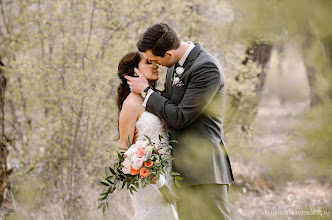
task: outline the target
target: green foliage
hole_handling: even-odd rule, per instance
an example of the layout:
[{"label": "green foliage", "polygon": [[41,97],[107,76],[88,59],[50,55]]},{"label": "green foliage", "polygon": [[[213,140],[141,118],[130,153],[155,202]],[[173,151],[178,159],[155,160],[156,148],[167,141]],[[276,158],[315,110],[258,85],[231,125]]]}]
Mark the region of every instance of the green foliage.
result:
[{"label": "green foliage", "polygon": [[[69,1],[15,1],[1,1],[2,12],[0,22],[0,55],[5,65],[5,73],[8,80],[6,99],[6,132],[13,141],[11,155],[12,159],[18,159],[22,168],[15,177],[17,182],[25,182],[28,177],[41,176],[43,185],[41,193],[46,200],[64,202],[65,206],[65,214],[67,218],[75,214],[74,209],[82,204],[76,198],[84,198],[83,187],[93,188],[95,180],[103,175],[103,167],[111,161],[119,147],[117,127],[118,114],[114,99],[119,81],[116,74],[118,62],[123,55],[134,49],[138,38],[148,26],[162,20],[171,24],[183,33],[181,37],[197,41],[201,33],[201,23],[206,19],[201,13],[201,7],[205,5],[199,1],[185,1],[180,4],[176,1],[169,1],[158,4],[147,0],[113,1],[96,0],[86,1],[73,0]],[[179,25],[178,20],[184,21]]]},{"label": "green foliage", "polygon": [[[104,181],[99,181],[102,185],[107,187],[106,191],[100,194],[98,201],[102,202],[97,208],[103,208],[103,212],[104,214],[107,206],[108,209],[108,203],[107,198],[116,190],[123,189],[126,185],[126,189],[132,194],[137,191],[140,187],[144,188],[149,185],[150,185],[153,178],[156,177],[160,178],[160,175],[166,175],[166,171],[171,168],[170,161],[174,159],[171,155],[171,151],[172,147],[169,143],[169,141],[165,141],[164,135],[159,135],[160,142],[157,144],[151,141],[151,139],[146,135],[144,139],[145,143],[143,150],[148,148],[144,147],[152,147],[151,151],[149,150],[150,155],[145,151],[145,156],[147,157],[144,161],[153,163],[149,166],[143,165],[142,168],[147,169],[149,173],[148,177],[144,177],[139,173],[134,174],[130,173],[125,173],[123,170],[124,166],[124,162],[128,157],[128,163],[131,159],[134,154],[136,157],[136,150],[133,155],[129,155],[124,152],[117,152],[118,159],[113,165],[113,167],[109,167],[110,174],[108,174],[109,176],[105,178],[106,182]],[[175,203],[178,199],[174,193],[169,190],[165,185],[159,188],[159,189],[166,202],[171,204]],[[175,176],[174,180],[176,185],[179,185],[178,181],[182,180],[184,178],[177,176],[181,174],[174,172],[170,172],[171,175]],[[128,144],[128,151],[129,151],[137,147],[134,145]],[[160,150],[165,150],[165,153],[159,153]],[[133,169],[132,164],[131,164],[129,169]]]},{"label": "green foliage", "polygon": [[[330,158],[331,154],[329,148],[332,142],[331,137],[331,122],[332,116],[331,112],[332,86],[332,59],[331,48],[332,30],[329,28],[332,17],[332,2],[327,0],[311,1],[301,1],[297,0],[293,1],[280,0],[258,1],[238,1],[235,7],[239,13],[231,31],[231,36],[237,41],[246,43],[257,39],[272,42],[276,45],[281,45],[287,42],[296,42],[295,45],[301,53],[306,64],[314,69],[315,75],[313,82],[312,92],[315,93],[320,101],[318,105],[310,110],[310,112],[301,119],[295,131],[298,136],[293,139],[286,150],[278,152],[257,153],[253,148],[254,154],[248,152],[249,158],[256,155],[272,173],[279,175],[281,173],[287,174],[289,178],[302,179],[308,177],[313,177],[330,178],[332,164]],[[234,102],[239,104],[238,98],[231,99],[230,111],[228,115],[237,110],[234,106]],[[255,99],[250,101],[251,97],[246,89],[245,96],[249,98],[249,103],[256,103]],[[238,85],[232,89],[236,91],[241,85]],[[251,81],[244,80],[242,86]],[[245,108],[244,104],[240,102],[240,108]],[[234,120],[242,118],[236,116]],[[299,139],[306,141],[295,141]],[[286,171],[284,167],[288,168]]]}]

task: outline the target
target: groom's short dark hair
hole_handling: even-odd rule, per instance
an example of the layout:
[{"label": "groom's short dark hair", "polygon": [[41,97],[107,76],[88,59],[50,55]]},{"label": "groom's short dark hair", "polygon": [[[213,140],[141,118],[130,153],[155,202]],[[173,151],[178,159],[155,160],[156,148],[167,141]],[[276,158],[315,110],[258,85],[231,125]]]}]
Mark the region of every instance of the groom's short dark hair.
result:
[{"label": "groom's short dark hair", "polygon": [[177,35],[175,31],[165,23],[159,23],[150,27],[145,31],[136,45],[138,49],[140,52],[144,52],[148,50],[151,50],[153,55],[158,56],[164,57],[165,53],[169,50],[176,49],[178,49],[180,45],[180,40]]}]

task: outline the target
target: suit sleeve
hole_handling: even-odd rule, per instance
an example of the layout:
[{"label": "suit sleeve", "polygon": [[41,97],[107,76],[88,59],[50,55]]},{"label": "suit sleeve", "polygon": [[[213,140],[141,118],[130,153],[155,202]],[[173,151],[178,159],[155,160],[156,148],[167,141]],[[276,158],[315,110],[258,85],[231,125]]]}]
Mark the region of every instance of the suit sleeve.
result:
[{"label": "suit sleeve", "polygon": [[204,111],[209,105],[221,87],[223,87],[224,82],[221,80],[221,76],[219,70],[216,65],[212,62],[207,62],[202,65],[198,66],[193,72],[189,83],[182,100],[179,104],[175,104],[170,100],[163,97],[156,93],[153,93],[150,97],[147,103],[146,109],[150,112],[165,120],[168,124],[178,129],[184,128],[193,123],[198,117],[204,113]]}]

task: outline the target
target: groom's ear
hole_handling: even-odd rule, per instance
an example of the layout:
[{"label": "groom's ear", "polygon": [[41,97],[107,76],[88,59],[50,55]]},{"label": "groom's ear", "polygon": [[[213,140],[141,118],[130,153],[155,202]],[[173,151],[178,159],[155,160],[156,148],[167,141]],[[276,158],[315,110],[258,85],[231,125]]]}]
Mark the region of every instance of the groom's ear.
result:
[{"label": "groom's ear", "polygon": [[168,51],[166,51],[165,56],[168,56],[168,58],[173,58],[174,57],[174,53],[170,50]]}]

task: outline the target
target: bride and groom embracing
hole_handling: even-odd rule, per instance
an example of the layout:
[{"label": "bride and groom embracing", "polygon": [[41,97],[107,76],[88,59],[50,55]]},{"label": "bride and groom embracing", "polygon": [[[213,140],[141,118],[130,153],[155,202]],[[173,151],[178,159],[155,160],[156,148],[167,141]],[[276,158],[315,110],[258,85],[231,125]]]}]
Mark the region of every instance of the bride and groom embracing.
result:
[{"label": "bride and groom embracing", "polygon": [[[133,193],[131,197],[135,213],[133,219],[151,220],[196,219],[231,219],[228,204],[228,198],[229,184],[234,181],[226,148],[223,141],[223,128],[222,117],[220,108],[216,109],[216,105],[221,105],[225,82],[222,68],[218,60],[203,49],[200,44],[181,41],[174,30],[164,23],[158,23],[148,28],[143,34],[137,44],[138,51],[130,52],[122,58],[118,67],[118,75],[121,79],[121,83],[118,89],[117,102],[120,111],[119,122],[119,129],[121,146],[126,148],[128,139],[132,143],[137,129],[136,140],[142,140],[146,135],[154,142],[159,142],[159,135],[163,134],[165,130],[170,130],[170,140],[177,140],[172,145],[172,156],[176,159],[172,161],[172,169],[184,178],[180,183],[181,187],[175,191],[179,199],[176,205],[165,204],[159,191],[152,184]],[[168,67],[164,91],[158,92],[154,89],[159,74],[158,65]],[[172,178],[169,174],[166,179],[166,184],[172,187]]]}]

